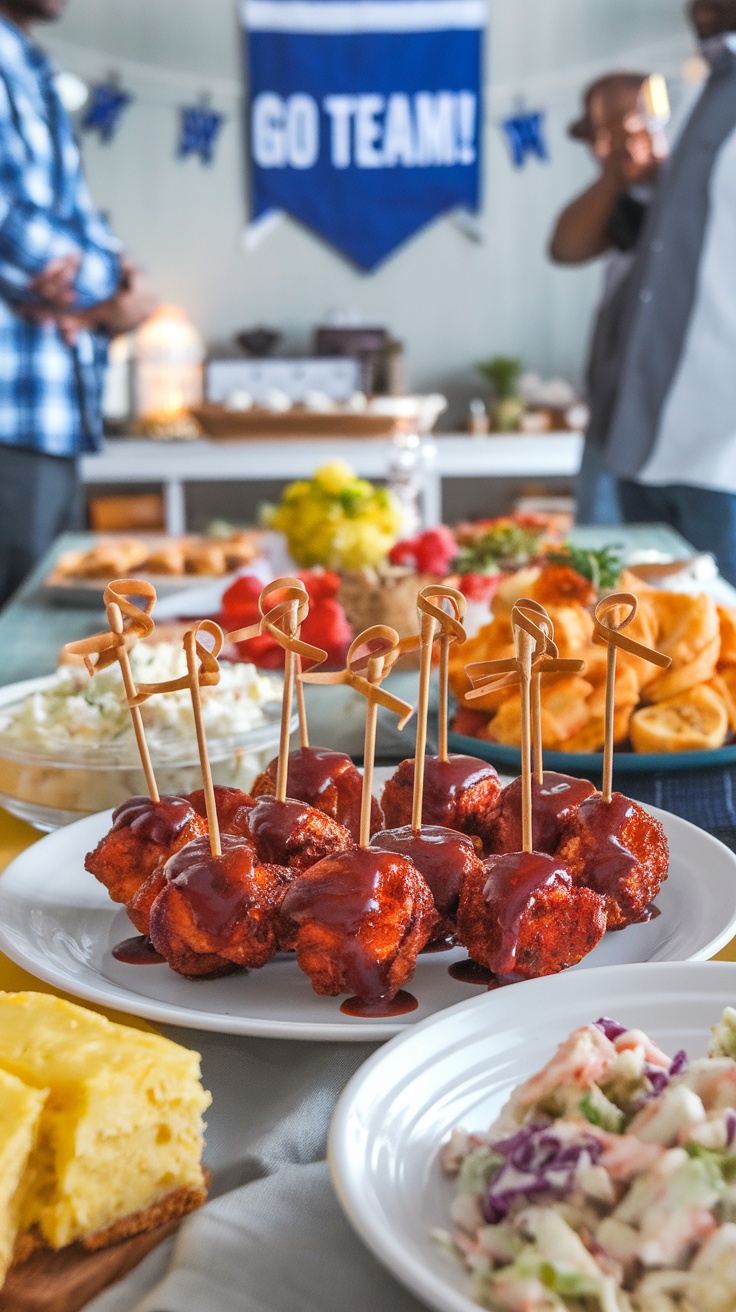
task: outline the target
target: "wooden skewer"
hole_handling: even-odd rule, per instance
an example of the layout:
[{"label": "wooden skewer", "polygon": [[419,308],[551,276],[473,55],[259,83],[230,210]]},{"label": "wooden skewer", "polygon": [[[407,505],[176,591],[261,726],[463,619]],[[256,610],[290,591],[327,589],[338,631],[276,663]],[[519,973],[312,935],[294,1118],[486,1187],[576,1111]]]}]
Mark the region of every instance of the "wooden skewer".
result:
[{"label": "wooden skewer", "polygon": [[[104,593],[104,602],[109,628],[108,632],[65,644],[64,651],[71,655],[81,656],[91,676],[117,663],[121,672],[126,699],[131,715],[138,750],[150,798],[155,803],[161,801],[151,760],[130,663],[129,651],[136,642],[150,636],[155,628],[151,616],[156,600],[156,590],[149,581],[134,579],[117,579],[108,584]],[[143,599],[146,603],[143,609],[129,598]],[[126,619],[130,622],[127,631],[124,624]]]},{"label": "wooden skewer", "polygon": [[[303,580],[291,577],[280,577],[263,589],[259,599],[260,620],[258,624],[228,633],[226,642],[240,642],[267,632],[285,651],[285,668],[276,795],[280,801],[285,801],[288,789],[288,766],[291,712],[295,682],[301,748],[309,747],[308,723],[303,685],[303,659],[320,665],[327,657],[326,652],[301,641],[301,626],[308,613],[309,599]],[[269,608],[269,600],[277,597],[281,599]]]},{"label": "wooden skewer", "polygon": [[[276,794],[278,802],[284,802],[287,796],[288,772],[291,726],[291,717],[296,671],[296,657],[292,648],[285,648],[285,664],[279,751],[277,771]],[[298,601],[291,601],[288,630],[290,637],[295,638],[298,625]]]},{"label": "wooden skewer", "polygon": [[[219,858],[222,851],[212,776],[202,712],[201,687],[216,687],[220,680],[218,658],[225,641],[222,629],[213,620],[202,620],[185,633],[183,641],[187,670],[186,674],[178,678],[154,684],[139,684],[133,705],[137,707],[152,697],[173,692],[188,691],[191,698],[202,778],[212,855]],[[201,633],[208,634],[213,640],[212,648],[207,647],[198,640]]]},{"label": "wooden skewer", "polygon": [[632,593],[617,593],[602,599],[595,608],[594,621],[595,637],[607,646],[607,667],[604,733],[603,776],[602,794],[604,802],[610,803],[613,795],[613,777],[615,722],[615,685],[617,665],[617,652],[619,648],[665,670],[671,665],[671,658],[628,637],[623,631],[635,620],[638,609],[638,598]]},{"label": "wooden skewer", "polygon": [[[370,836],[373,784],[376,744],[378,705],[377,701],[369,700],[367,704],[364,747],[363,785],[362,790],[359,846],[366,849],[370,844]],[[380,686],[384,674],[386,658],[383,654],[369,660],[366,675],[368,683],[373,686]]]},{"label": "wooden skewer", "polygon": [[532,797],[531,721],[531,697],[532,663],[535,647],[534,637],[519,625],[515,630],[515,639],[519,664],[521,695],[521,748],[522,780],[522,849],[526,854],[533,851]]},{"label": "wooden skewer", "polygon": [[[611,803],[613,791],[614,740],[615,732],[615,688],[617,665],[617,649],[615,643],[609,643],[607,649],[606,689],[604,727],[603,775],[602,795],[605,803]],[[614,626],[617,627],[621,613],[620,607],[611,612]]]},{"label": "wooden skewer", "polygon": [[[127,702],[129,707],[138,749],[149,795],[153,803],[159,803],[160,796],[153,768],[144,728],[140,706],[133,704],[137,691],[131,668],[128,650],[123,641],[117,647],[117,657],[121,672]],[[117,636],[122,637],[124,630],[122,613],[118,604],[109,600],[106,605],[106,613],[111,632]]]},{"label": "wooden skewer", "polygon": [[344,684],[359,692],[367,701],[360,834],[360,848],[369,847],[378,706],[383,707],[399,717],[399,728],[403,729],[413,713],[412,706],[382,689],[380,685],[406,647],[402,644],[396,631],[388,626],[378,625],[367,630],[354,640],[349,650],[345,671],[302,674],[304,683],[331,685]]},{"label": "wooden skewer", "polygon": [[302,677],[302,659],[299,655],[296,659],[296,688],[297,710],[299,725],[300,746],[302,750],[309,748],[310,744],[304,688]]},{"label": "wooden skewer", "polygon": [[430,688],[433,648],[436,626],[436,619],[429,613],[421,612],[421,651],[415,757],[412,818],[412,828],[415,834],[421,832],[422,818]]},{"label": "wooden skewer", "polygon": [[184,641],[189,685],[196,732],[208,825],[211,852],[213,857],[221,857],[222,848],[211,767],[205,730],[203,722],[200,677],[196,647],[196,633],[193,629],[185,635]]}]

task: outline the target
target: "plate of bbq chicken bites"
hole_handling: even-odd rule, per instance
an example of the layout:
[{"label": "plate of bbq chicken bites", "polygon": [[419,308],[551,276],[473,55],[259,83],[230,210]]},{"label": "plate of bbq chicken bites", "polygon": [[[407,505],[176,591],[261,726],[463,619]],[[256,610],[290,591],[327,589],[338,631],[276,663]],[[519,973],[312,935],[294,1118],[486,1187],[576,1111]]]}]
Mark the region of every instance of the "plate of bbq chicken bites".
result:
[{"label": "plate of bbq chicken bites", "polygon": [[[36,975],[77,995],[146,1017],[204,1029],[311,1039],[382,1039],[474,993],[588,965],[708,957],[729,941],[736,929],[736,856],[713,838],[672,815],[642,806],[612,790],[610,751],[602,793],[586,781],[543,770],[535,675],[558,664],[549,617],[531,601],[513,612],[518,656],[471,675],[519,682],[522,698],[523,776],[504,787],[491,763],[448,752],[448,705],[440,699],[438,755],[426,754],[429,690],[435,641],[440,633],[440,688],[446,688],[450,646],[464,639],[462,594],[440,584],[427,587],[418,595],[420,667],[416,719],[416,753],[392,771],[374,772],[376,714],[380,705],[406,725],[415,710],[381,685],[405,646],[392,628],[377,625],[354,639],[343,671],[319,671],[324,653],[301,642],[297,633],[308,601],[302,582],[280,578],[261,594],[262,624],[286,651],[279,755],[254,782],[251,793],[212,785],[200,703],[200,685],[216,686],[223,631],[204,620],[184,637],[188,674],[173,684],[133,685],[120,604],[134,627],[147,628],[129,600],[131,581],[110,585],[106,594],[110,632],[76,645],[121,661],[134,719],[141,701],[189,686],[198,734],[203,788],[186,796],[159,796],[140,721],[137,726],[149,793],[58,831],[19,856],[0,878],[0,948]],[[289,753],[292,695],[299,682],[349,683],[367,701],[363,773],[346,754],[309,745],[304,700],[297,698],[301,746]],[[612,616],[612,678],[625,593],[599,604],[600,617]]]},{"label": "plate of bbq chicken bites", "polygon": [[354,1076],[339,1102],[331,1127],[328,1157],[338,1198],[360,1237],[412,1294],[440,1312],[471,1312],[481,1306],[494,1312],[734,1312],[736,1288],[736,964],[712,962],[630,965],[590,972],[584,985],[570,974],[483,996],[434,1017],[379,1050]]},{"label": "plate of bbq chicken bites", "polygon": [[[362,780],[349,758],[312,748],[291,757],[289,791],[310,795],[324,810],[297,800],[280,806],[268,791],[255,798],[218,789],[223,858],[212,861],[201,793],[188,799],[134,799],[115,812],[89,817],[44,838],[16,859],[0,878],[0,948],[33,974],[77,996],[155,1020],[209,1030],[310,1039],[384,1039],[448,1006],[481,993],[493,984],[587,966],[710,957],[736,933],[736,859],[721,843],[676,817],[617,799],[607,833],[600,818],[600,796],[590,786],[582,797],[581,782],[546,775],[535,843],[543,850],[524,861],[513,855],[517,783],[503,789],[492,768],[481,762],[451,760],[445,765],[456,781],[439,825],[429,825],[412,849],[412,828],[400,827],[395,839],[379,828],[367,853],[336,816],[348,818]],[[491,835],[506,816],[506,851],[485,859],[475,829]],[[497,796],[479,824],[468,793]],[[405,854],[382,851],[383,842]],[[456,783],[465,770],[469,786]]]}]

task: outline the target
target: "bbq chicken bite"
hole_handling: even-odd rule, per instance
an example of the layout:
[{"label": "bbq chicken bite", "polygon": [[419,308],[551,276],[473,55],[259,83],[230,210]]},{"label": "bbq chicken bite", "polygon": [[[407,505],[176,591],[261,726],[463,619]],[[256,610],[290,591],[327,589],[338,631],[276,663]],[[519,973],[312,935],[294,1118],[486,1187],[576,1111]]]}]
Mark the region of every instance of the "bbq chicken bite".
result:
[{"label": "bbq chicken bite", "polygon": [[264,966],[279,950],[280,906],[293,876],[287,869],[259,863],[251,846],[231,835],[222,835],[222,855],[212,856],[208,837],[199,837],[173,855],[166,864],[161,888],[150,909],[149,931],[152,944],[176,972],[189,977],[217,976],[239,968],[254,969]]},{"label": "bbq chicken bite", "polygon": [[297,962],[310,979],[316,993],[329,996],[351,994],[367,1004],[392,1000],[414,971],[418,954],[433,935],[438,919],[432,895],[423,877],[412,863],[398,854],[358,848],[322,860],[293,883],[282,903],[282,916],[294,926]]},{"label": "bbq chicken bite", "polygon": [[[485,842],[489,815],[501,791],[501,784],[495,768],[488,763],[472,757],[451,755],[446,762],[433,755],[425,757],[425,768],[422,819],[426,824],[448,828],[480,837]],[[387,829],[398,829],[412,823],[415,760],[410,759],[402,762],[386,784],[381,800]]]},{"label": "bbq chicken bite", "polygon": [[133,797],[114,810],[111,828],[85,860],[85,868],[105,886],[114,902],[128,903],[155,869],[180,848],[207,830],[207,823],[184,797],[164,796],[156,804],[148,797]]},{"label": "bbq chicken bite", "polygon": [[576,964],[597,946],[606,931],[605,900],[589,888],[575,885],[569,871],[561,860],[542,853],[516,853],[490,856],[480,870],[470,873],[461,893],[458,917],[458,935],[473,960],[485,966],[502,982],[510,982],[554,974]]},{"label": "bbq chicken bite", "polygon": [[289,798],[280,803],[275,796],[263,795],[250,806],[241,809],[232,823],[232,832],[242,837],[253,846],[260,860],[298,871],[306,870],[324,858],[352,848],[353,840],[347,829],[320,811],[302,802]]},{"label": "bbq chicken bite", "polygon": [[[244,807],[253,806],[253,796],[237,788],[214,785],[215,805],[219,824],[221,831],[228,831],[239,811]],[[207,815],[205,795],[204,790],[200,789],[189,795],[187,799],[198,814],[206,819]]]},{"label": "bbq chicken bite", "polygon": [[[287,788],[288,796],[308,804],[347,828],[355,841],[359,842],[363,777],[348,755],[320,747],[306,747],[293,752],[289,755]],[[274,759],[253,784],[252,796],[275,795],[276,789],[278,759]],[[371,800],[371,834],[381,829],[383,824],[382,811],[376,799]]]},{"label": "bbq chicken bite", "polygon": [[450,946],[455,941],[457,914],[460,896],[466,877],[483,864],[471,836],[437,826],[423,825],[418,834],[409,826],[398,829],[382,831],[373,837],[371,848],[397,853],[413,862],[425,880],[432,894],[440,920],[428,945],[430,947],[444,943]]},{"label": "bbq chicken bite", "polygon": [[[542,785],[533,777],[532,784],[533,850],[553,855],[556,851],[564,827],[584,800],[595,792],[593,783],[554,772],[545,772]],[[495,854],[520,852],[522,848],[522,779],[518,778],[504,788],[488,821],[487,841],[490,851]]]},{"label": "bbq chicken bite", "polygon": [[615,792],[610,803],[605,802],[601,794],[597,793],[584,801],[563,830],[557,855],[569,868],[576,883],[592,889],[604,899],[609,929],[620,929],[649,917],[651,905],[668,876],[669,852],[666,836],[661,824],[638,804]]}]

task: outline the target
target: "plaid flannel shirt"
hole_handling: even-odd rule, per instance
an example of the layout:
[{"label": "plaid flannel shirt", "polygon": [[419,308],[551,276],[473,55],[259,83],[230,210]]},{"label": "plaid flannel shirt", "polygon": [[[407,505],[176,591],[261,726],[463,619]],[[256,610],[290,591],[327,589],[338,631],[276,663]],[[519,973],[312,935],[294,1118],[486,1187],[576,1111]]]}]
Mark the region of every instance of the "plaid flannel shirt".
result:
[{"label": "plaid flannel shirt", "polygon": [[63,457],[99,447],[102,434],[101,398],[108,339],[102,334],[81,331],[73,348],[65,343],[55,323],[40,325],[23,318],[15,309],[40,303],[28,287],[50,261],[72,253],[82,258],[75,283],[74,309],[84,310],[107,299],[117,290],[120,280],[120,246],[91,202],[72,128],[54,85],[55,71],[49,59],[10,22],[0,19],[0,442]]}]

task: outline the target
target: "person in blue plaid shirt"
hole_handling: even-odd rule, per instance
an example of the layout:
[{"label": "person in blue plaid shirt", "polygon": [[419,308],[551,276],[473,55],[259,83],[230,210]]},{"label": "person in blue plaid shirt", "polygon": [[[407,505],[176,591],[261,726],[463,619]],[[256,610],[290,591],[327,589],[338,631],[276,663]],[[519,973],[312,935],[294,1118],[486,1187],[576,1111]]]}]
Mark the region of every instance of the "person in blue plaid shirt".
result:
[{"label": "person in blue plaid shirt", "polygon": [[77,471],[79,454],[97,449],[102,439],[102,386],[110,336],[136,328],[156,304],[90,199],[71,125],[56,90],[54,66],[28,36],[32,24],[60,18],[67,0],[0,0],[0,605],[12,593],[58,533],[78,526],[81,501]]}]

